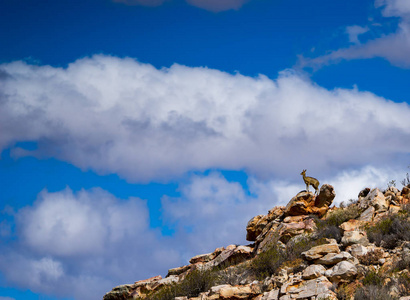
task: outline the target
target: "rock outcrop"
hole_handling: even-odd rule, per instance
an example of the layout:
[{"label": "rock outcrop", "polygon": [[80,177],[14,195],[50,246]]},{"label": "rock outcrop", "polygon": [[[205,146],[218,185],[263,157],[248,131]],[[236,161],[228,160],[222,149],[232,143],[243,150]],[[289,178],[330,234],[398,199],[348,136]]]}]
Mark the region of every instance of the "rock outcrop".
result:
[{"label": "rock outcrop", "polygon": [[[336,194],[332,185],[324,184],[317,196],[310,192],[302,191],[292,198],[286,207],[280,206],[272,208],[267,215],[258,215],[251,219],[246,226],[246,239],[253,243],[249,245],[232,245],[215,249],[212,253],[203,254],[192,257],[187,265],[169,270],[165,278],[159,276],[129,284],[118,286],[104,296],[103,300],[156,299],[197,300],[226,299],[272,300],[305,299],[352,299],[360,293],[367,295],[366,285],[368,280],[390,299],[410,299],[410,203],[410,186],[405,186],[401,191],[391,186],[385,190],[364,188],[358,195],[358,201],[342,208],[331,207]],[[207,279],[210,285],[188,293],[189,282],[197,282],[204,279],[195,278],[206,272],[213,279]],[[393,228],[389,236],[386,232],[388,228]],[[267,263],[271,268],[265,268]]]}]

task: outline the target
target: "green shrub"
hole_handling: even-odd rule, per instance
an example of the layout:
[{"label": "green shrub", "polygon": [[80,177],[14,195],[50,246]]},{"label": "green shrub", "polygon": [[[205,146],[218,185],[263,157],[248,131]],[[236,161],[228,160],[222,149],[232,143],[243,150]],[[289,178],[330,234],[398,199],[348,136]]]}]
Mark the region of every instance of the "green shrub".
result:
[{"label": "green shrub", "polygon": [[357,205],[353,204],[343,209],[338,209],[333,211],[327,216],[325,221],[328,226],[333,226],[331,225],[338,227],[343,223],[351,219],[353,219],[357,218],[360,214],[360,210]]},{"label": "green shrub", "polygon": [[[297,236],[290,240],[286,245],[284,249],[278,245],[280,243],[273,243],[270,249],[260,254],[254,258],[251,264],[251,268],[258,280],[262,280],[267,277],[278,273],[280,267],[286,267],[290,268],[295,272],[299,272],[304,266],[301,257],[301,253],[315,246],[326,243],[325,239],[314,239],[310,236]],[[297,260],[298,264],[293,263]]]},{"label": "green shrub", "polygon": [[348,289],[346,284],[341,284],[336,290],[336,296],[338,300],[350,300],[351,298],[349,294]]},{"label": "green shrub", "polygon": [[286,251],[279,247],[276,242],[271,248],[264,252],[263,252],[253,259],[251,263],[251,268],[254,273],[259,280],[263,280],[263,279],[276,273],[278,269],[282,264],[282,263],[286,261],[285,256]]},{"label": "green shrub", "polygon": [[342,231],[339,227],[341,224],[351,219],[355,219],[360,215],[360,211],[358,207],[354,202],[348,206],[340,208],[333,211],[328,214],[325,219],[321,219],[315,218],[315,222],[318,229],[317,234],[317,238],[332,238],[339,242],[341,241],[342,237]]},{"label": "green shrub", "polygon": [[409,270],[410,272],[410,254],[408,254],[404,252],[402,252],[401,259],[396,262],[394,268],[395,271],[401,271],[405,269]]},{"label": "green shrub", "polygon": [[380,286],[380,288],[383,284],[383,280],[384,278],[374,271],[368,271],[365,275],[362,282],[364,286]]},{"label": "green shrub", "polygon": [[410,222],[407,216],[400,214],[396,214],[392,215],[389,215],[384,218],[378,222],[373,226],[368,227],[366,231],[370,242],[374,242],[377,246],[381,246],[390,249],[397,247],[402,241],[410,241]]}]

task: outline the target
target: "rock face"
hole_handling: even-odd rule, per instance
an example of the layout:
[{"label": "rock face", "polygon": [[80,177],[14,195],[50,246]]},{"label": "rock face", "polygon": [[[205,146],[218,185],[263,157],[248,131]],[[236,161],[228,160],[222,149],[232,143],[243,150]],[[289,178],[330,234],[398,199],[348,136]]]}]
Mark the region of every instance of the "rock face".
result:
[{"label": "rock face", "polygon": [[[128,284],[117,286],[104,296],[103,300],[165,299],[152,296],[165,291],[170,287],[182,285],[196,272],[209,272],[217,275],[214,285],[208,288],[173,297],[177,300],[214,300],[218,299],[233,300],[243,299],[254,300],[283,300],[298,299],[302,300],[337,299],[336,289],[342,289],[344,299],[352,299],[355,292],[362,284],[365,273],[374,270],[391,274],[396,262],[401,260],[405,269],[399,272],[403,278],[410,277],[410,242],[405,242],[393,249],[384,249],[382,244],[378,246],[370,243],[365,228],[392,213],[401,213],[402,205],[410,201],[410,187],[406,186],[401,191],[391,186],[385,191],[366,188],[359,193],[358,202],[346,208],[330,208],[336,194],[332,185],[324,184],[317,196],[310,192],[302,191],[292,198],[286,207],[281,206],[275,207],[266,214],[253,217],[246,226],[246,239],[253,243],[249,245],[233,245],[217,248],[213,252],[192,257],[187,265],[170,269],[165,278],[158,276]],[[256,261],[269,252],[272,247],[279,249],[276,255],[286,255],[288,251],[297,251],[298,247],[303,248],[298,254],[298,258],[280,264],[273,274],[257,274],[252,266]],[[332,238],[321,238],[327,228],[320,227],[320,223],[336,212],[342,217],[351,208],[357,209],[360,214],[354,214],[355,220],[346,218],[338,224],[340,233]],[[391,295],[402,300],[410,299],[410,295],[403,295],[403,282],[400,288],[390,289]],[[200,280],[195,279],[192,283],[197,290]],[[398,281],[398,275],[389,278],[390,282]],[[306,247],[307,240],[318,242]],[[278,258],[273,255],[264,265]]]}]

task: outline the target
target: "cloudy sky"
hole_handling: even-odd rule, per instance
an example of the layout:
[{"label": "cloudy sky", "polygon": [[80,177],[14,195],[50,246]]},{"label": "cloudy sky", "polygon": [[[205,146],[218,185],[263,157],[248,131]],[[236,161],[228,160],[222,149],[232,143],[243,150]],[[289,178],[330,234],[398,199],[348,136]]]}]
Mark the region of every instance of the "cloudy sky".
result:
[{"label": "cloudy sky", "polygon": [[386,187],[389,181],[396,180],[399,188],[410,164],[410,2],[406,0],[286,0],[5,0],[0,4],[0,300],[100,300],[112,287],[157,275],[166,275],[168,269],[187,264],[190,257],[232,244],[246,244],[246,223],[253,215],[264,214],[275,205],[283,205],[305,187],[299,172],[306,168],[308,174],[334,186],[337,194],[336,203],[355,198],[363,187]]}]

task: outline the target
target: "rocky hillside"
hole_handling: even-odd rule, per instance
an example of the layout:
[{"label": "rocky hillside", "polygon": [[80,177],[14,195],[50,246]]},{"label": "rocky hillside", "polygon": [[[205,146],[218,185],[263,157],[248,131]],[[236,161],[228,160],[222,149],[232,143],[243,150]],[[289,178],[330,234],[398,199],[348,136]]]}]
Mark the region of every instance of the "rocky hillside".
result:
[{"label": "rocky hillside", "polygon": [[254,216],[247,224],[247,239],[252,245],[232,245],[215,249],[213,253],[203,254],[191,258],[188,265],[169,270],[165,278],[159,276],[129,284],[118,286],[104,296],[103,300],[154,299],[160,300],[171,299],[181,300],[234,299],[272,300],[305,299],[391,299],[410,300],[410,185],[404,186],[402,190],[390,186],[386,191],[367,188],[359,192],[358,199],[338,208],[330,207],[335,196],[334,188],[326,183],[320,189],[320,193],[316,196],[310,192],[302,191],[292,198],[286,207],[280,206],[272,208],[267,215]]}]

